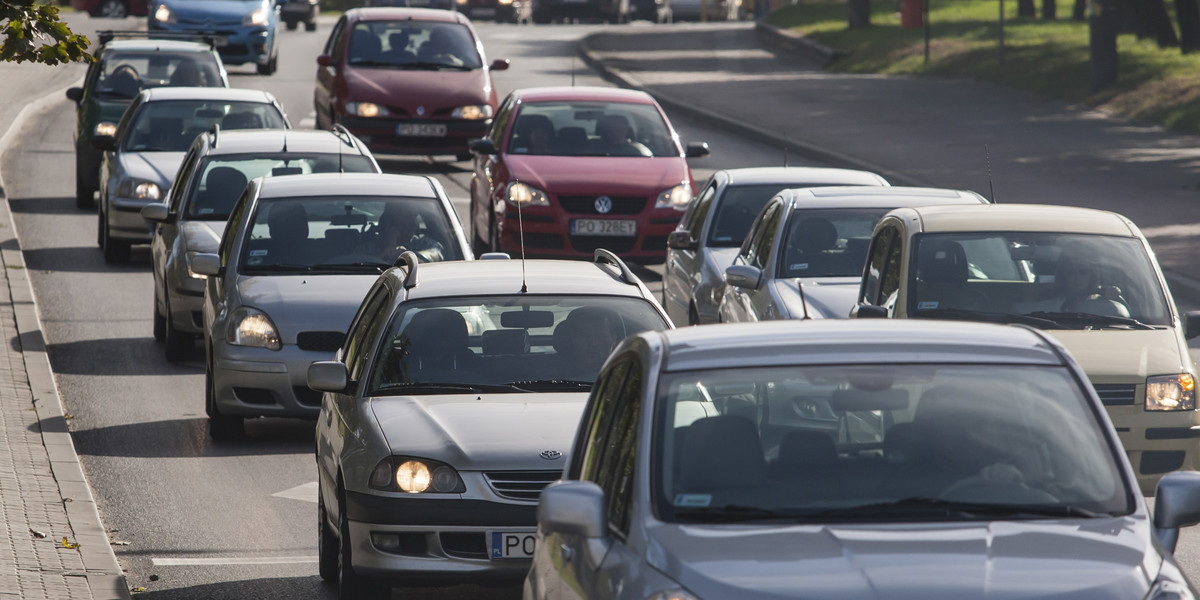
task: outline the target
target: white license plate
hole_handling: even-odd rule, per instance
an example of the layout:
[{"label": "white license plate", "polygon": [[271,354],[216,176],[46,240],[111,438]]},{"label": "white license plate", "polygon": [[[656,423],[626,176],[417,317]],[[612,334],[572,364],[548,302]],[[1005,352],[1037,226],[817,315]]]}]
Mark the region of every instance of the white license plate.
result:
[{"label": "white license plate", "polygon": [[487,7],[489,8],[477,8],[472,11],[472,16],[483,18],[490,18],[495,16],[496,10],[493,8]]},{"label": "white license plate", "polygon": [[532,530],[524,530],[520,531],[492,531],[488,532],[491,559],[531,558],[535,547],[536,531]]},{"label": "white license plate", "polygon": [[227,37],[223,36],[217,36],[212,38],[214,47],[221,48],[228,46],[229,42]]},{"label": "white license plate", "polygon": [[571,234],[582,236],[611,236],[632,237],[636,236],[636,220],[598,219],[573,219],[571,223]]},{"label": "white license plate", "polygon": [[446,134],[446,124],[412,123],[401,123],[396,126],[396,134],[400,136],[433,137],[444,137]]}]

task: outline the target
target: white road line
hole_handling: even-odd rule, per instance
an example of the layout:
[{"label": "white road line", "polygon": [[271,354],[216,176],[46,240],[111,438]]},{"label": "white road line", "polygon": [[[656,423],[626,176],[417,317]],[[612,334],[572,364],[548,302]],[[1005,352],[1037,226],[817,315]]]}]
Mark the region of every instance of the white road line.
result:
[{"label": "white road line", "polygon": [[318,562],[318,558],[314,556],[274,557],[234,557],[183,558],[166,558],[152,557],[153,566],[211,566],[234,565],[262,565],[285,564],[309,564]]}]

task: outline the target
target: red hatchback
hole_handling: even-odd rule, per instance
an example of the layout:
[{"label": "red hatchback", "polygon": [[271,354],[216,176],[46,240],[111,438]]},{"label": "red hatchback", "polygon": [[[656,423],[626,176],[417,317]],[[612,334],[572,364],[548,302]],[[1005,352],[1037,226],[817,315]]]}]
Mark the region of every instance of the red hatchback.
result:
[{"label": "red hatchback", "polygon": [[482,45],[468,19],[458,12],[430,9],[374,7],[353,9],[344,13],[333,29],[318,62],[314,102],[318,130],[339,122],[362,140],[375,154],[454,155],[461,160],[469,159],[468,143],[488,131],[498,102],[490,71],[507,69],[509,61],[501,59],[488,64],[484,59]]},{"label": "red hatchback", "polygon": [[526,256],[555,257],[591,257],[596,248],[606,248],[633,262],[648,264],[664,262],[667,236],[674,229],[693,194],[694,184],[686,158],[708,155],[707,144],[692,142],[684,149],[661,107],[645,92],[589,86],[516,90],[503,101],[487,137],[470,144],[477,155],[471,187],[470,224],[476,254],[492,250],[519,254],[522,230]]}]

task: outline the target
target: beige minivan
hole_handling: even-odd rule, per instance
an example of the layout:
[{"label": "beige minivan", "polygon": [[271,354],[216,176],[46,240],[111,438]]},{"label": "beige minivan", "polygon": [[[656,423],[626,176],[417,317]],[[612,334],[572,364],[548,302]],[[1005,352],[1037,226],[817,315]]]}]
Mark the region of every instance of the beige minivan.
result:
[{"label": "beige minivan", "polygon": [[892,210],[878,223],[874,231],[853,317],[953,319],[1026,325],[1047,331],[1062,342],[1083,367],[1107,410],[1134,467],[1143,493],[1152,494],[1159,478],[1168,471],[1196,469],[1200,422],[1196,401],[1196,370],[1185,340],[1200,333],[1200,313],[1179,314],[1149,244],[1131,221],[1116,213],[1073,207],[1010,204],[938,206]]}]

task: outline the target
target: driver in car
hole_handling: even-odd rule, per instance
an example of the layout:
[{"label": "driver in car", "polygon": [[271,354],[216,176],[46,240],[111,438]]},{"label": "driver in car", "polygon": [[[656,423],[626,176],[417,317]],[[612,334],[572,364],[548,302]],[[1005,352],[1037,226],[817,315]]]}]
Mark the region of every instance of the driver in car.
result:
[{"label": "driver in car", "polygon": [[420,214],[417,208],[402,202],[390,202],[385,208],[374,229],[375,235],[370,237],[362,251],[374,255],[391,264],[405,251],[414,251],[423,262],[443,260],[445,248],[442,244],[422,231],[420,225]]},{"label": "driver in car", "polygon": [[562,322],[557,325],[553,333],[553,345],[560,361],[554,378],[590,382],[595,380],[601,367],[621,337],[617,332],[620,330],[620,318],[608,309],[597,307],[583,307],[573,310]]}]

